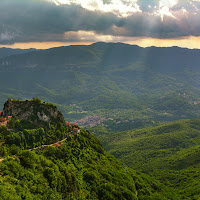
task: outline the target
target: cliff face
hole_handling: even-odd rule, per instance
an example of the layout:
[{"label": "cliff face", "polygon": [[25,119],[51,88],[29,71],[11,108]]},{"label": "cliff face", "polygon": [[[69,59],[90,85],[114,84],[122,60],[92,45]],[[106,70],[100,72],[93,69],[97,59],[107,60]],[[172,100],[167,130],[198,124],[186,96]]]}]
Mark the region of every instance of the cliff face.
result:
[{"label": "cliff face", "polygon": [[45,103],[38,99],[28,100],[24,101],[14,100],[8,99],[8,100],[4,105],[4,115],[5,117],[9,116],[13,116],[16,120],[24,121],[28,121],[28,122],[36,125],[40,125],[49,123],[54,122],[61,122],[64,126],[65,122],[65,121],[63,116],[61,112],[57,110],[57,107],[51,104]]}]

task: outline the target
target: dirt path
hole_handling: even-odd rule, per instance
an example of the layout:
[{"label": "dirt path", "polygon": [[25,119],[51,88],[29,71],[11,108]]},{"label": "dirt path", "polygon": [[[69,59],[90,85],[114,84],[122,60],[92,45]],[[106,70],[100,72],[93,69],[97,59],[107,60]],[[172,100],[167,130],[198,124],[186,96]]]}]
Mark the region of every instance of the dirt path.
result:
[{"label": "dirt path", "polygon": [[58,141],[48,145],[44,145],[30,149],[25,149],[28,150],[29,150],[29,151],[38,149],[51,146],[54,146],[54,144],[60,143],[64,142],[67,138],[62,139],[64,140]]},{"label": "dirt path", "polygon": [[[54,144],[60,143],[64,142],[67,138],[64,138],[64,139],[53,143],[48,145],[44,145],[37,147],[29,149],[24,149],[30,151],[35,150],[46,147],[53,146],[54,146]],[[0,158],[0,163],[5,159],[7,158]]]}]

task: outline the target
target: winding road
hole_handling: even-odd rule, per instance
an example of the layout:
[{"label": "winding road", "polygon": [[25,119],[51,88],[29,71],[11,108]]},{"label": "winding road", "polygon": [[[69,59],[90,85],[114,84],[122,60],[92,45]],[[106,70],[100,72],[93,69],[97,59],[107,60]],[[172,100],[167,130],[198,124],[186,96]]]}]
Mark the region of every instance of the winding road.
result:
[{"label": "winding road", "polygon": [[[64,139],[53,143],[48,145],[41,145],[41,146],[29,149],[24,149],[28,151],[36,150],[42,148],[48,147],[51,146],[55,146],[56,148],[55,144],[61,143],[65,141],[67,138],[64,138]],[[7,158],[0,158],[0,162],[1,162],[5,159]],[[10,155],[13,156],[15,155]]]}]

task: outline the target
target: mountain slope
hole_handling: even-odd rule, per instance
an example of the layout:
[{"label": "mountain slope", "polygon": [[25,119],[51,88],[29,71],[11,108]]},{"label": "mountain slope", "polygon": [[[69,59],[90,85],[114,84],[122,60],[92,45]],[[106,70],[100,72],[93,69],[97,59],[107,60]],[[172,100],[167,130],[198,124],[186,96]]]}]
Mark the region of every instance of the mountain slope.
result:
[{"label": "mountain slope", "polygon": [[[171,121],[176,119],[193,118],[198,118],[200,115],[199,109],[200,87],[199,75],[200,76],[199,64],[200,58],[200,50],[192,50],[175,47],[167,48],[157,48],[155,47],[143,48],[136,46],[118,43],[97,43],[87,46],[73,46],[54,48],[46,50],[37,51],[19,55],[15,55],[0,59],[0,71],[1,75],[0,84],[0,91],[1,93],[0,102],[4,102],[8,97],[13,98],[26,99],[36,96],[46,101],[54,102],[62,111],[68,121],[77,120],[86,116],[97,115],[103,117],[115,119],[105,123],[109,129],[114,130],[115,120],[120,121],[120,127],[127,127],[126,130],[139,127],[131,122],[137,120],[140,128],[146,125],[152,125],[154,121]],[[122,122],[130,118],[128,123]]]},{"label": "mountain slope", "polygon": [[8,57],[8,56],[21,54],[33,51],[37,50],[35,49],[16,49],[4,48],[0,48],[0,58]]},{"label": "mountain slope", "polygon": [[151,175],[155,177],[167,185],[175,188],[179,190],[180,194],[184,194],[186,199],[198,199],[200,192],[199,188],[200,184],[199,180],[200,176],[199,173],[200,161],[199,157],[200,153],[200,122],[199,118],[194,120],[183,120],[156,127],[129,131],[112,134],[98,136],[101,140],[106,150],[127,165],[132,168]]},{"label": "mountain slope", "polygon": [[[117,200],[128,199],[132,200],[143,199],[180,199],[172,189],[168,188],[152,178],[148,176],[130,169],[110,155],[103,149],[98,140],[87,131],[82,129],[75,133],[70,127],[73,125],[57,126],[63,122],[50,122],[49,126],[41,128],[39,123],[37,128],[25,129],[21,126],[21,122],[13,117],[7,125],[10,129],[12,125],[14,130],[8,130],[3,126],[0,127],[0,137],[1,141],[0,150],[0,155],[3,156],[0,160],[0,196],[6,199],[89,199],[110,199]],[[40,112],[45,112],[44,105],[48,111],[49,109],[48,105],[40,102],[42,106]],[[23,105],[30,104],[30,101],[25,101]],[[39,102],[32,101],[37,107]],[[54,142],[61,139],[52,145],[51,142]],[[60,139],[58,133],[62,136]],[[32,115],[35,115],[33,111]]]}]

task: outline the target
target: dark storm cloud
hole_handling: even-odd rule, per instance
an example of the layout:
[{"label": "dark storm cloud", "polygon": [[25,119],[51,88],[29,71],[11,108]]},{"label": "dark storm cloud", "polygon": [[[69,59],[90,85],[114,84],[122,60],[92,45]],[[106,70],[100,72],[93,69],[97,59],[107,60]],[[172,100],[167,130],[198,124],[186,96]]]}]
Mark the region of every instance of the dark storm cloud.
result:
[{"label": "dark storm cloud", "polygon": [[118,20],[115,15],[111,14],[103,14],[101,13],[88,11],[84,9],[77,5],[70,5],[56,6],[55,4],[42,1],[35,1],[19,0],[15,1],[11,0],[0,0],[0,43],[28,42],[37,41],[63,41],[63,36],[64,32],[70,31],[87,30],[85,31],[94,30],[98,32],[103,32],[110,28],[113,24],[117,23]]},{"label": "dark storm cloud", "polygon": [[[199,9],[200,5],[200,1],[183,1],[168,9],[173,16],[164,15],[161,21],[161,16],[158,12],[159,1],[155,0],[148,1],[142,0],[138,2],[141,12],[134,13],[126,17],[120,17],[112,13],[107,13],[100,11],[90,11],[77,4],[55,6],[55,4],[40,0],[36,1],[37,0],[0,0],[0,44],[11,44],[17,42],[31,42],[54,41],[80,41],[79,35],[69,34],[68,35],[74,36],[66,38],[65,32],[78,31],[80,30],[85,31],[93,31],[98,34],[104,34],[116,36],[143,37],[168,38],[172,38],[191,35],[198,36],[200,35],[200,14]],[[109,0],[104,0],[104,3],[109,4]]]}]

